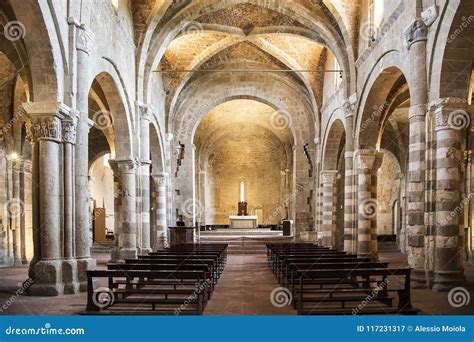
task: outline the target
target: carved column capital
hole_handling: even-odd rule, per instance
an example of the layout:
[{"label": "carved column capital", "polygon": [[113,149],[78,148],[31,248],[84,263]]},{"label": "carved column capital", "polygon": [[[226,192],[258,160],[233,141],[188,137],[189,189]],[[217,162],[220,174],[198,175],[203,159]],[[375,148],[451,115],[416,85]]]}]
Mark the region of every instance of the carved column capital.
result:
[{"label": "carved column capital", "polygon": [[337,177],[337,171],[335,170],[324,170],[326,171],[321,171],[320,175],[321,177],[321,183],[323,184],[334,183]]},{"label": "carved column capital", "polygon": [[167,184],[168,174],[166,173],[157,173],[151,175],[154,180],[155,181],[157,186],[166,186]]},{"label": "carved column capital", "polygon": [[27,132],[27,138],[32,144],[40,140],[48,140],[60,142],[62,141],[62,124],[63,120],[71,119],[70,113],[71,109],[62,103],[48,102],[35,102],[31,103],[23,103],[23,109],[27,114],[26,124]]},{"label": "carved column capital", "polygon": [[415,43],[422,41],[426,41],[427,40],[428,28],[422,19],[415,19],[411,25],[406,29],[405,34],[405,43],[407,47],[408,50],[410,50],[411,46]]},{"label": "carved column capital", "polygon": [[436,100],[430,103],[429,108],[434,114],[436,125],[436,130],[452,129],[455,130],[462,130],[469,127],[471,122],[471,117],[469,113],[467,113],[466,108],[467,103],[466,99],[460,98],[444,98]]}]

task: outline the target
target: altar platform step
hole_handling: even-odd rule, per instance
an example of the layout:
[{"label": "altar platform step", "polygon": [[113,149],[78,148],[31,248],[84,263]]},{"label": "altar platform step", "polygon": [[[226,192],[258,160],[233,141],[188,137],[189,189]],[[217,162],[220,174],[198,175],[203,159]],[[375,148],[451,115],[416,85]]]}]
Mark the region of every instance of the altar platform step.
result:
[{"label": "altar platform step", "polygon": [[240,237],[244,236],[257,237],[267,237],[282,236],[282,231],[275,230],[271,230],[266,228],[246,229],[237,229],[228,228],[224,229],[218,229],[210,231],[200,231],[201,236],[225,236]]},{"label": "altar platform step", "polygon": [[201,243],[228,243],[228,254],[238,254],[242,255],[247,254],[266,254],[266,243],[287,242],[293,241],[291,237],[286,237],[279,235],[267,235],[259,234],[261,235],[243,236],[230,235],[204,234],[201,233],[201,237],[200,239]]}]

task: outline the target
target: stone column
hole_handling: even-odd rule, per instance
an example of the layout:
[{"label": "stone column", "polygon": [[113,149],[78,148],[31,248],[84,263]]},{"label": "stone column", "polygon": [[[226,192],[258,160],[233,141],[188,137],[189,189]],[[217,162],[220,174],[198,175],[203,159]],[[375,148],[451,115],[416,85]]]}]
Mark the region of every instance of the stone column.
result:
[{"label": "stone column", "polygon": [[140,174],[141,188],[141,201],[142,205],[141,210],[141,237],[140,254],[146,254],[151,251],[150,238],[150,169],[151,165],[150,154],[150,140],[149,135],[150,117],[149,112],[147,107],[141,104],[137,104],[138,112],[140,115],[140,158],[141,170]]},{"label": "stone column", "polygon": [[425,124],[427,93],[426,54],[427,28],[422,19],[416,19],[405,33],[406,43],[409,50],[410,60],[410,73],[413,81],[410,88],[410,97],[411,106],[409,112],[409,140],[407,184],[407,193],[408,201],[407,214],[408,260],[410,265],[413,269],[411,279],[412,286],[419,288],[426,287],[427,281],[424,264],[425,264],[425,234],[430,235],[430,231],[425,232],[425,176]]},{"label": "stone column", "polygon": [[80,284],[81,291],[85,291],[87,287],[86,270],[95,269],[95,260],[91,258],[90,253],[91,242],[90,238],[91,230],[91,226],[88,175],[89,161],[88,144],[89,122],[88,112],[89,76],[89,57],[94,41],[94,34],[86,25],[82,24],[77,29],[76,43],[77,55],[77,90],[76,105],[80,115],[77,126],[77,131],[75,151],[75,216],[75,252],[77,260]]},{"label": "stone column", "polygon": [[357,248],[357,255],[363,257],[369,257],[373,259],[377,259],[377,180],[377,172],[382,162],[383,154],[373,150],[357,150],[355,156],[357,164],[358,184],[358,225]]},{"label": "stone column", "polygon": [[67,120],[63,120],[62,125],[63,157],[64,166],[63,168],[64,180],[63,184],[64,188],[63,203],[63,208],[64,212],[63,219],[64,233],[63,238],[64,244],[63,253],[64,257],[63,266],[63,279],[65,287],[64,292],[73,294],[78,292],[80,288],[78,280],[78,275],[77,262],[75,258],[74,223],[74,147],[76,140],[76,130],[79,113],[71,111],[71,116]]},{"label": "stone column", "polygon": [[120,233],[117,237],[119,241],[119,245],[118,256],[119,260],[130,259],[137,258],[137,233],[136,210],[136,167],[137,163],[133,160],[115,160],[116,163],[119,170],[121,185],[121,201],[122,223]]},{"label": "stone column", "polygon": [[113,172],[113,181],[114,187],[113,191],[114,197],[114,248],[111,254],[111,258],[110,262],[114,263],[119,261],[119,257],[120,243],[119,238],[122,234],[122,212],[121,208],[122,202],[122,188],[120,170],[115,160],[109,159],[109,164]]},{"label": "stone column", "polygon": [[357,233],[355,230],[355,198],[356,198],[354,182],[354,172],[353,168],[354,160],[353,121],[354,117],[353,113],[353,109],[348,100],[344,108],[345,118],[346,144],[345,147],[345,167],[344,190],[344,251],[353,254],[357,254]]},{"label": "stone column", "polygon": [[28,139],[33,143],[33,176],[34,180],[33,195],[33,214],[34,244],[35,256],[30,264],[29,275],[35,281],[29,291],[33,295],[59,295],[64,293],[64,287],[62,271],[63,259],[63,253],[61,240],[62,234],[62,184],[61,167],[62,161],[61,148],[62,130],[61,121],[69,115],[70,109],[63,104],[55,103],[25,103],[24,108],[28,115],[27,128]]},{"label": "stone column", "polygon": [[24,203],[20,196],[20,173],[22,160],[17,157],[14,159],[9,159],[8,167],[11,171],[11,196],[8,202],[7,209],[7,216],[6,218],[11,220],[12,240],[14,265],[21,265],[23,261],[21,244],[22,240],[21,227],[21,220],[24,213]]},{"label": "stone column", "polygon": [[463,283],[464,279],[463,271],[464,223],[463,217],[464,207],[468,200],[461,198],[460,189],[462,185],[461,172],[461,166],[463,159],[461,148],[461,141],[463,134],[463,130],[469,126],[470,115],[464,110],[465,99],[457,99],[449,98],[440,100],[435,104],[436,130],[436,180],[435,184],[436,210],[435,231],[436,239],[433,286],[433,290],[446,291]]},{"label": "stone column", "polygon": [[336,219],[336,183],[337,171],[333,170],[329,171],[321,171],[321,182],[323,194],[322,195],[322,242],[324,246],[334,246],[335,244],[334,237],[335,239]]},{"label": "stone column", "polygon": [[151,241],[153,250],[157,250],[169,246],[168,236],[167,213],[167,185],[166,187],[167,179],[167,174],[157,174],[153,175],[152,174],[153,186],[155,192],[154,196],[155,200],[154,206],[155,210],[154,215],[155,222],[152,226]]}]

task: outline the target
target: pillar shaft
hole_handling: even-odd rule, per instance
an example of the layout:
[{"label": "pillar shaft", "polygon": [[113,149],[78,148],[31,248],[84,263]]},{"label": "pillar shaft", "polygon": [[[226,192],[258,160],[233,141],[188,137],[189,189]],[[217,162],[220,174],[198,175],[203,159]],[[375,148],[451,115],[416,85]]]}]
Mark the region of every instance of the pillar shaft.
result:
[{"label": "pillar shaft", "polygon": [[425,141],[425,119],[426,113],[427,91],[426,54],[427,27],[421,19],[416,19],[405,33],[410,57],[410,72],[413,81],[410,88],[411,102],[409,117],[409,140],[407,186],[407,228],[408,260],[413,269],[412,274],[412,286],[417,287],[424,287],[428,284],[425,269],[425,193],[425,152],[426,148]]},{"label": "pillar shaft", "polygon": [[90,249],[92,241],[90,240],[92,224],[90,214],[89,188],[88,181],[89,153],[88,154],[89,112],[88,100],[89,88],[89,56],[94,40],[94,35],[85,25],[81,25],[77,30],[76,46],[77,52],[77,92],[76,105],[79,112],[79,118],[77,126],[77,133],[75,151],[75,219],[75,253],[78,260],[78,267],[81,290],[85,290],[87,286],[86,281],[86,270],[95,268],[95,262],[90,255]]},{"label": "pillar shaft", "polygon": [[381,164],[383,155],[374,150],[358,150],[356,154],[358,181],[358,219],[357,254],[362,257],[369,257],[373,259],[377,259],[377,180],[377,172]]},{"label": "pillar shaft", "polygon": [[463,99],[442,99],[436,106],[435,112],[436,120],[436,173],[435,192],[436,204],[435,235],[436,239],[433,286],[434,290],[443,291],[462,284],[464,279],[463,272],[464,222],[463,217],[464,209],[467,199],[461,197],[460,187],[462,183],[461,166],[463,159],[461,151],[461,141],[463,130],[469,122],[469,116],[462,107]]},{"label": "pillar shaft", "polygon": [[328,246],[335,246],[336,215],[336,183],[337,171],[321,171],[322,197],[322,241],[323,245]]},{"label": "pillar shaft", "polygon": [[155,192],[154,197],[155,202],[153,206],[155,207],[154,219],[155,221],[152,226],[152,235],[151,233],[152,248],[155,250],[161,249],[169,245],[168,237],[167,214],[167,189],[166,182],[167,178],[165,174],[160,175],[152,175],[154,192]]}]

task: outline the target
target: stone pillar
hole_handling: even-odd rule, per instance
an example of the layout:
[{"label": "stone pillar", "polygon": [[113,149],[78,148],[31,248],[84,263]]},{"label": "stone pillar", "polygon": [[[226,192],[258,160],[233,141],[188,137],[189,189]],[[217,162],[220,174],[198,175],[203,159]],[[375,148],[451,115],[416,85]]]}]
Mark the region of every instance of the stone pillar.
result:
[{"label": "stone pillar", "polygon": [[466,198],[461,198],[460,189],[462,185],[461,172],[461,165],[463,160],[461,145],[463,130],[469,126],[470,115],[464,110],[465,99],[440,99],[435,105],[436,129],[436,180],[435,185],[436,208],[435,231],[436,239],[433,286],[433,290],[446,291],[456,286],[461,285],[464,281],[463,269],[464,225],[463,215],[464,211],[464,206],[467,202]]},{"label": "stone pillar", "polygon": [[322,242],[324,246],[334,246],[335,244],[334,237],[335,239],[336,219],[336,183],[337,171],[331,170],[333,171],[321,171],[322,199]]},{"label": "stone pillar", "polygon": [[137,258],[137,233],[136,210],[136,162],[133,160],[115,160],[116,165],[118,170],[121,183],[121,207],[122,217],[121,228],[117,237],[118,241],[118,250],[117,252],[118,260],[130,259]]},{"label": "stone pillar", "polygon": [[155,221],[152,226],[151,241],[153,250],[158,250],[163,248],[169,246],[168,230],[167,217],[167,174],[156,174],[152,176],[154,192],[155,192],[154,197],[155,201],[154,205],[154,219]]},{"label": "stone pillar", "polygon": [[21,220],[24,213],[24,203],[20,196],[20,173],[22,160],[17,158],[9,160],[8,167],[11,171],[11,196],[8,202],[7,209],[7,219],[11,220],[12,239],[14,265],[21,265],[23,261],[21,244],[22,240],[21,231]]},{"label": "stone pillar", "polygon": [[373,150],[357,150],[355,156],[357,164],[358,184],[358,220],[357,255],[363,257],[369,257],[373,259],[377,259],[377,180],[377,172],[382,162],[383,154]]},{"label": "stone pillar", "polygon": [[63,157],[64,166],[63,169],[64,180],[63,184],[64,188],[63,201],[63,208],[64,212],[63,219],[64,232],[63,237],[64,244],[63,251],[64,258],[63,265],[63,279],[65,287],[64,289],[65,293],[77,293],[80,288],[78,280],[78,275],[77,262],[75,258],[74,223],[74,148],[76,137],[77,122],[79,115],[78,113],[71,111],[71,117],[66,120],[63,120],[62,125]]},{"label": "stone pillar", "polygon": [[35,253],[28,272],[34,283],[29,291],[33,295],[59,295],[64,293],[64,286],[62,270],[63,263],[62,234],[63,224],[62,217],[63,212],[62,203],[63,199],[62,186],[63,178],[61,174],[62,157],[61,153],[62,127],[62,120],[68,117],[70,109],[63,104],[55,103],[25,103],[24,108],[28,115],[27,128],[28,139],[33,143],[33,177],[35,186],[33,188],[33,213],[34,247]]},{"label": "stone pillar", "polygon": [[120,243],[119,238],[122,234],[122,212],[121,208],[122,202],[122,187],[120,174],[120,170],[115,160],[109,159],[109,164],[113,172],[113,181],[114,187],[113,191],[114,197],[114,248],[111,254],[111,258],[110,262],[114,263],[119,261],[119,257]]},{"label": "stone pillar", "polygon": [[353,109],[348,100],[344,108],[345,118],[346,144],[345,147],[345,167],[344,190],[344,251],[353,254],[357,254],[357,233],[355,230],[356,222],[355,211],[355,199],[356,197],[354,181],[354,171],[353,167],[354,161],[353,121],[354,117],[353,113]]},{"label": "stone pillar", "polygon": [[425,176],[425,124],[427,93],[426,54],[427,27],[421,19],[416,19],[405,33],[406,43],[409,50],[410,60],[410,73],[413,81],[410,88],[410,97],[411,106],[409,112],[409,140],[407,184],[407,196],[408,200],[407,215],[408,259],[410,265],[413,269],[411,279],[412,286],[418,288],[426,287],[427,281],[424,264],[425,264],[425,235],[431,232],[425,232]]},{"label": "stone pillar", "polygon": [[138,112],[140,115],[140,158],[141,170],[140,174],[141,188],[141,237],[140,254],[146,254],[151,251],[150,238],[150,169],[151,165],[150,154],[150,140],[149,136],[150,116],[147,107],[141,104],[137,104]]},{"label": "stone pillar", "polygon": [[89,122],[88,114],[89,74],[89,57],[94,40],[94,35],[88,27],[83,24],[77,28],[76,46],[77,52],[77,90],[76,105],[80,116],[77,125],[77,131],[75,151],[75,201],[74,205],[75,209],[75,252],[77,260],[80,285],[81,291],[85,291],[87,287],[86,270],[94,269],[96,265],[95,260],[91,258],[90,253],[91,242],[90,238],[91,232],[91,226],[88,175],[89,161],[88,144]]}]

